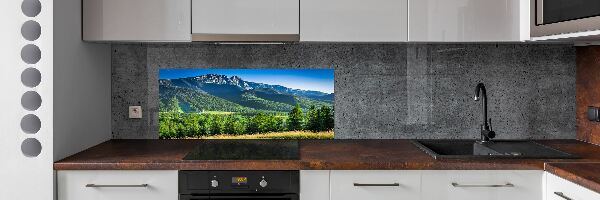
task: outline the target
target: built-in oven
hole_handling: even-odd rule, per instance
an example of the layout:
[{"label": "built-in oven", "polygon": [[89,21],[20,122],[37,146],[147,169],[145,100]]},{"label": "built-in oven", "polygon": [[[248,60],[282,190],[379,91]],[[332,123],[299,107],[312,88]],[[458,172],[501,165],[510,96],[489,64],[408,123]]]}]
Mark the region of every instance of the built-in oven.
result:
[{"label": "built-in oven", "polygon": [[244,195],[222,196],[209,196],[187,195],[180,195],[180,200],[205,200],[209,199],[228,200],[242,200],[240,199],[247,200],[298,200],[298,195],[291,195],[287,194],[289,195],[277,195],[273,196],[263,195]]},{"label": "built-in oven", "polygon": [[230,200],[299,200],[299,171],[195,171],[179,171],[179,200],[205,200],[209,199]]},{"label": "built-in oven", "polygon": [[532,21],[531,32],[531,36],[536,37],[581,32],[596,30],[600,30],[600,0],[532,0],[531,5],[532,9],[531,16]]}]

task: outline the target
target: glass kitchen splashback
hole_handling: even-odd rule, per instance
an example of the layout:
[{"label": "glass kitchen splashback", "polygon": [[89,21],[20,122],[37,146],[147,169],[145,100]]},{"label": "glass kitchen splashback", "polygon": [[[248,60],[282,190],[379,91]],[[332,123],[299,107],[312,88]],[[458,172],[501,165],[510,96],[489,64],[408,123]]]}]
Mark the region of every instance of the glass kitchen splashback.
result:
[{"label": "glass kitchen splashback", "polygon": [[332,139],[334,124],[334,76],[333,69],[203,69],[160,69],[159,74],[159,135],[161,139]]}]

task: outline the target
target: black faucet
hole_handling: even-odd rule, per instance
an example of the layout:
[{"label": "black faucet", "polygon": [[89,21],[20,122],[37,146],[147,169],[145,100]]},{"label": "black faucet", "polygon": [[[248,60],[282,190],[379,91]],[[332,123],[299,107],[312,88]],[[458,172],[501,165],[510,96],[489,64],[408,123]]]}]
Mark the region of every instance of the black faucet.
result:
[{"label": "black faucet", "polygon": [[[484,99],[482,100],[483,118],[483,123],[481,126],[481,142],[488,142],[493,138],[495,137],[495,133],[492,129],[491,124],[491,119],[489,119],[489,123],[488,124],[487,109],[487,98],[486,89],[483,83],[478,83],[476,87],[474,99],[475,101],[479,101],[480,99]],[[481,91],[481,96],[480,94]]]}]

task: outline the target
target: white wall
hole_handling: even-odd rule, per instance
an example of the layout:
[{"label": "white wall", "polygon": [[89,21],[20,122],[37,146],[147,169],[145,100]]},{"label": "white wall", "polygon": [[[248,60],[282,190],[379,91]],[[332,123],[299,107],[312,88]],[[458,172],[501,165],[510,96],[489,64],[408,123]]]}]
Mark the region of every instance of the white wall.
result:
[{"label": "white wall", "polygon": [[[0,200],[36,200],[54,199],[54,183],[53,162],[110,138],[110,45],[87,44],[81,43],[81,25],[80,0],[40,0],[42,7],[39,15],[28,17],[21,12],[22,0],[0,1],[0,30],[0,104],[2,108],[0,115]],[[39,38],[29,42],[21,36],[21,25],[28,20],[33,20],[41,24],[41,34]],[[30,44],[38,46],[41,52],[41,59],[38,63],[28,64],[21,59],[21,47]],[[21,83],[21,74],[25,68],[37,68],[41,74],[41,84],[30,88]],[[21,118],[28,114],[33,114],[39,117],[41,124],[39,131],[30,135],[21,130]],[[30,111],[21,106],[21,96],[27,91],[35,91],[41,96],[42,102],[40,107]],[[25,156],[21,150],[22,141],[29,138],[38,140],[42,146],[40,155],[32,157]]]},{"label": "white wall", "polygon": [[[34,17],[27,17],[21,11],[22,0],[1,0],[0,5],[0,103],[2,107],[0,114],[0,200],[42,200],[53,199],[53,171],[52,167],[53,159],[53,125],[52,121],[53,101],[53,71],[52,67],[53,59],[53,23],[52,19],[53,9],[52,1],[41,0],[42,8],[40,14]],[[41,84],[33,88],[28,88],[21,83],[21,72],[28,67],[35,67],[42,73]],[[39,39],[32,41],[25,40],[21,35],[21,25],[28,20],[36,20],[41,26],[41,34]],[[27,44],[35,44],[41,49],[41,60],[34,64],[27,64],[21,60],[20,52],[22,47]],[[36,134],[25,134],[20,127],[21,118],[27,114],[36,114],[41,120],[41,128]],[[21,96],[26,91],[36,91],[42,98],[42,106],[33,111],[27,111],[21,105]],[[21,150],[21,144],[27,138],[37,139],[41,144],[41,153],[35,157],[26,157]]]},{"label": "white wall", "polygon": [[54,7],[54,129],[54,160],[58,160],[105,141],[111,138],[111,57],[110,44],[84,43],[81,39],[81,0],[54,0]]}]

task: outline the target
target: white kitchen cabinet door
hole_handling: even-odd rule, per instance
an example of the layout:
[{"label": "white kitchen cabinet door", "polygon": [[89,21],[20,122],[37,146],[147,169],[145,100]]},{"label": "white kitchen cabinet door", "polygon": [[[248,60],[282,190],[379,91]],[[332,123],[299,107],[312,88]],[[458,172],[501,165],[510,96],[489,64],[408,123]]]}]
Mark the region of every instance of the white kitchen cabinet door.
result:
[{"label": "white kitchen cabinet door", "polygon": [[475,42],[498,41],[518,41],[529,40],[530,21],[529,10],[530,6],[528,0],[411,0],[409,3],[409,33],[408,40],[412,42]]},{"label": "white kitchen cabinet door", "polygon": [[408,4],[407,0],[302,0],[300,12],[300,41],[329,42],[407,42]]},{"label": "white kitchen cabinet door", "polygon": [[329,196],[330,192],[329,188],[330,178],[330,170],[300,170],[300,200],[329,200]]},{"label": "white kitchen cabinet door", "polygon": [[545,196],[545,200],[569,200],[567,199],[576,200],[600,200],[600,194],[583,187],[574,183],[561,178],[553,174],[545,172],[545,177],[546,181]]},{"label": "white kitchen cabinet door", "polygon": [[83,0],[83,39],[86,41],[144,41],[151,42],[182,41],[191,41],[191,13],[190,0]]},{"label": "white kitchen cabinet door", "polygon": [[237,40],[244,40],[244,37],[249,38],[267,35],[293,35],[297,39],[299,32],[299,0],[192,0],[192,26],[193,40],[210,40],[213,38],[224,38],[228,41],[227,36],[239,36]]},{"label": "white kitchen cabinet door", "polygon": [[332,170],[330,180],[331,200],[416,200],[420,199],[421,184],[419,171],[379,170]]},{"label": "white kitchen cabinet door", "polygon": [[[178,193],[178,172],[174,170],[151,170],[129,171],[97,170],[90,171],[84,170],[68,170],[57,172],[57,194],[58,200],[130,200],[134,199],[147,200],[176,200],[179,198]],[[141,187],[142,184],[147,184],[147,187]]]},{"label": "white kitchen cabinet door", "polygon": [[477,170],[463,170],[459,171],[451,170],[444,170],[442,171],[423,171],[422,178],[422,200],[542,200],[543,171],[529,170],[518,171],[508,170],[487,170],[483,171]]}]

